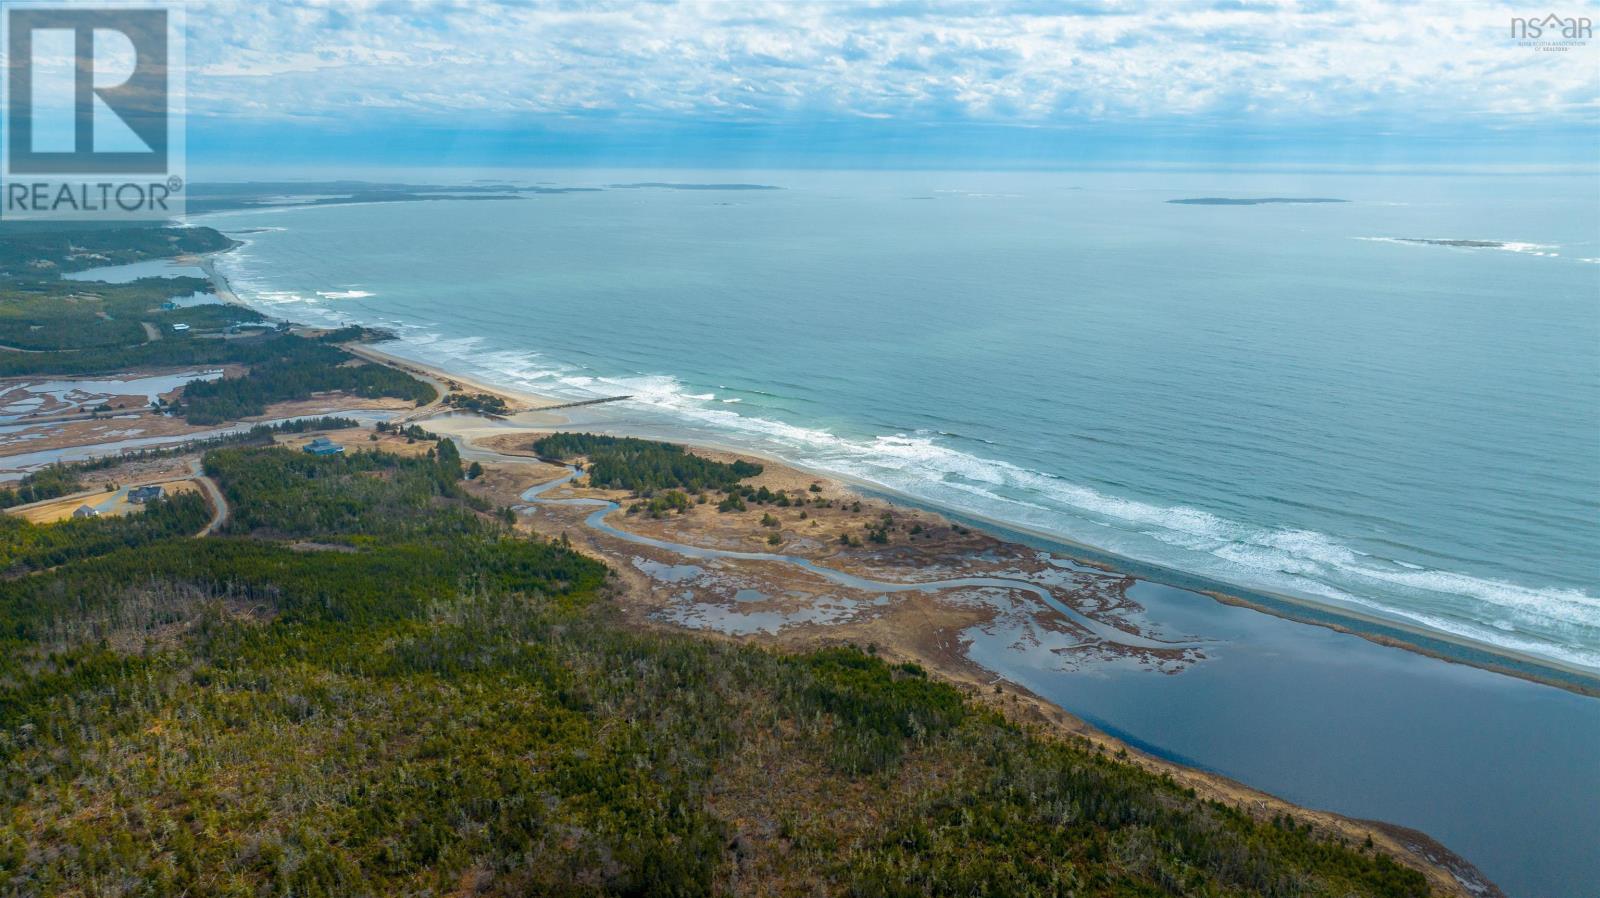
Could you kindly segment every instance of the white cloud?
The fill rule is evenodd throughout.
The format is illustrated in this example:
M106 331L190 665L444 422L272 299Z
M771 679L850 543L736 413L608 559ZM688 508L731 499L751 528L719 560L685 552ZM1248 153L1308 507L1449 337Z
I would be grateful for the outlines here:
M417 117L598 115L763 120L824 116L997 122L1022 125L1208 116L1271 120L1410 118L1425 121L1551 118L1593 122L1600 111L1600 42L1559 54L1516 46L1508 31L1517 8L1441 2L1328 4L1123 2L1087 7L1096 14L1074 14L1067 3L856 4L852 3L511 4L360 2L214 2L189 11L190 107L198 115L347 116L352 104Z

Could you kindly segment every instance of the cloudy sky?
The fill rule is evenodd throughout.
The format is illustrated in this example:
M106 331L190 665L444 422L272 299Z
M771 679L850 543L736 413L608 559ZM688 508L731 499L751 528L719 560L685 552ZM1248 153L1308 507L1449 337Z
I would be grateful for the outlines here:
M352 159L401 164L957 165L1064 165L1108 162L1263 164L1574 164L1600 159L1600 41L1556 52L1523 45L1510 35L1510 19L1527 8L1463 2L1279 2L1275 0L1052 2L832 2L538 3L248 0L189 6L188 45L191 166L257 157L264 144L283 162ZM1600 20L1600 3L1557 0L1550 12Z

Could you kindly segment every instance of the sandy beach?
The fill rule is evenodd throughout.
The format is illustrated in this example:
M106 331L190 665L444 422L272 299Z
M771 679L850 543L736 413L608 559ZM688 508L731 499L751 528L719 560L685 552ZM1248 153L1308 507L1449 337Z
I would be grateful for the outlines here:
M1519 653L1500 646L1490 646L1345 605L1256 589L1246 590L1127 558L1053 534L962 512L963 519L992 531L1037 540L1066 551L1081 563L1130 574L1203 593L1224 604L1246 607L1279 617L1356 635L1382 645L1401 648L1453 663L1462 663L1587 695L1600 696L1600 681L1589 671L1545 657ZM583 414L539 413L540 408L561 404L563 400L476 380L446 369L399 356L370 343L347 347L354 353L375 362L392 365L427 380L441 390L453 384L461 391L501 396L514 411L505 421L465 427L458 433L467 439L493 434L505 426L535 428L572 426L610 433L605 427L585 423ZM879 484L845 478L830 472L804 470L787 461L719 443L701 435L678 441L702 451L745 454L768 463L793 467L808 476L827 477L847 482L858 490L913 506L920 504ZM214 278L218 295L226 301L244 305L208 256L194 260ZM408 420L424 420L445 409L438 405L407 415Z
M1297 596L1242 589L1126 558L1049 533L962 512L960 520L1011 540L1021 539L1067 553L1078 563L1199 592L1223 604L1243 607L1289 620L1355 635L1381 645L1402 649L1445 661L1468 665L1586 695L1600 696L1600 682L1589 671L1546 658L1489 646L1358 609ZM585 420L580 409L569 414L537 412L540 407L558 404L560 400L467 380L436 367L421 364L367 347L359 347L365 357L389 363L437 381L458 381L471 391L501 395L511 405L528 410L496 422L468 417L433 428L469 440L515 433L537 434L548 429L574 429L619 435L638 435ZM746 457L797 472L797 476L829 479L846 485L864 495L878 497L902 508L923 508L922 503L877 484L799 466L781 459L700 438L674 440L705 454ZM420 410L415 420L427 419L434 410Z

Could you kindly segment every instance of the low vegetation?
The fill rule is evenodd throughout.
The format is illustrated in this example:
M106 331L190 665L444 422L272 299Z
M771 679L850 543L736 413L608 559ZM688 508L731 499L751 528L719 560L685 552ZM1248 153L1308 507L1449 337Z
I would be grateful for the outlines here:
M219 319L213 326L221 327L236 321L259 321L260 315L246 309L220 305L204 305L166 311L160 307L169 300L210 290L209 282L195 277L173 278L152 277L124 284L67 281L13 282L0 287L0 345L31 352L109 348L144 343L150 339L143 324L148 322L164 336L184 337L170 327L178 321L196 326Z
M505 415L511 411L504 398L497 395L486 393L452 393L446 397L447 403L455 408L480 414Z
M559 543L518 535L468 494L451 442L415 458L370 451L320 458L280 448L219 448L204 458L235 510L227 536L200 539L139 533L138 518L39 526L75 553L54 568L0 583L0 895L700 895L715 894L1204 896L1423 896L1421 876L1368 849L1329 842L1290 822L1267 823L1211 802L1084 744L1039 738L908 665L893 665L848 646L796 655L626 626L610 608L604 568Z
M681 514L688 511L694 503L687 494L678 490L668 490L655 493L650 497L628 506L626 513L631 515L642 513L653 519L660 519L672 513Z

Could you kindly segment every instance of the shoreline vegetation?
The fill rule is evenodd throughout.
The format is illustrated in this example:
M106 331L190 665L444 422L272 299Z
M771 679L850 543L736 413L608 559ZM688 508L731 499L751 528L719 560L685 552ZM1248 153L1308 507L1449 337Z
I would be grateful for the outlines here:
M517 492L505 493L513 483L518 491L559 469L541 468L530 438L550 434L568 422L552 413L540 413L540 407L560 404L558 400L484 383L395 355L373 344L343 341L361 338L363 333L357 329L349 333L335 332L331 340L327 332L304 331L294 337L343 352L358 365L382 366L411 379L419 388L427 388L428 394L412 392L406 398L415 400L415 408L395 415L380 433L370 434L370 440L364 431L330 426L328 434L337 436L348 452L330 462L297 452L287 456L271 454L282 450L215 447L206 454L207 473L222 482L236 516L225 531L252 543L265 540L259 550L272 554L287 545L291 557L335 559L348 553L378 552L385 560L372 574L387 579L409 568L384 547L397 538L402 556L416 534L441 532L435 529L442 526L452 533L476 534L469 539L488 539L490 544L499 545L518 529L515 515L511 510ZM769 657L800 659L781 663L796 663L832 678L837 674L850 684L851 703L879 695L879 690L889 690L868 703L876 701L911 702L893 706L927 708L912 715L918 721L912 732L876 729L877 723L861 723L853 716L855 704L841 705L831 699L816 710L832 722L832 728L866 726L852 744L862 747L863 757L880 759L845 766L857 772L896 770L896 763L884 765L880 760L905 751L890 744L912 737L921 752L929 735L960 730L959 720L980 719L985 714L997 715L986 719L1003 730L1005 727L1021 727L1021 738L1043 739L1076 759L1071 763L1091 767L1107 762L1115 767L1142 771L1153 778L1138 787L1172 789L1170 801L1199 801L1202 807L1215 807L1222 816L1205 825L1209 827L1242 827L1251 834L1246 853L1258 850L1280 850L1297 859L1296 863L1311 863L1314 866L1325 861L1344 871L1339 876L1353 876L1355 879L1339 880L1361 890L1353 894L1424 895L1429 885L1438 894L1467 895L1495 895L1500 893L1469 865L1423 834L1386 824L1352 820L1325 812L1302 809L1228 779L1138 751L1074 717L1064 709L1009 683L998 687L990 674L963 658L930 658L927 652L917 652L914 646L840 647L841 638L813 637L806 643L789 643L782 639L744 639L713 634L682 635L683 629L635 617L633 623L646 625L634 628L645 635L626 637L654 645L662 639L669 652L687 651L701 658L708 651L712 657L724 657L718 649L684 648L723 642L745 647L732 649L737 655L752 645L770 645L782 650L779 655ZM194 580L171 581L172 596L184 596L176 605L181 610L150 613L116 632L112 645L141 646L132 656L112 657L118 652L90 646L76 637L52 636L54 647L82 653L83 663L100 672L93 675L94 683L119 682L120 672L145 669L144 666L152 658L172 651L201 652L184 640L213 626L220 626L228 641L245 638L248 644L259 641L260 627L275 628L280 621L316 622L313 629L332 626L329 620L303 610L287 610L277 598L265 599L257 586L240 595L208 593L204 590L194 594ZM799 484L810 483L828 491L833 500L844 502L848 497L859 507L863 498L872 507L877 507L880 497L893 500L882 504L891 516L919 506L907 497L890 497L870 484L851 484L818 472L808 472L774 459L754 458L747 452L728 452L724 446L689 446L683 457L699 460L688 465L704 479L675 484L668 483L682 472L674 473L671 463L657 465L646 479L620 473L604 479L611 486L624 487L628 493L650 492L643 503L646 513L629 519L655 526L660 519L669 519L682 512L694 493L705 495L707 487L728 491L731 476L736 481L763 473ZM1241 597L1233 589L1200 590L1223 604L1241 604L1277 616L1344 630L1376 642L1432 655L1448 661L1466 663L1584 693L1600 694L1593 682L1583 685L1583 678L1540 675L1541 663L1506 659L1515 663L1503 664L1485 652L1465 651L1471 646L1429 646L1423 635L1406 633L1401 626L1306 604L1302 607L1298 599L1256 596L1253 598ZM563 617L571 611L571 604L589 606L595 604L599 595L613 596L626 593L626 583L600 588L606 576L626 581L638 574L628 569L624 558L597 552L613 569L613 575L597 575L590 572L562 575L561 585L535 589L545 603L554 601L554 606L541 606L537 620L517 623L518 631L546 633L557 617L568 627L574 619ZM0 732L36 715L59 710L59 697L77 675L53 661L39 669L47 673L11 671L31 684L26 692L17 692L14 686L0 691ZM1138 845L1102 843L1090 855L1073 855L1069 851L1064 857L1088 858L1094 862L1134 871L1152 884L1183 882L1182 867L1171 867L1163 859L1160 842ZM310 881L324 884L342 882L348 885L365 873L361 860L342 857L330 844L292 846L282 842L272 851L302 852L322 866L306 874L313 877ZM1093 566L1181 587L1195 588L1192 584L1170 580L1176 574L1049 538L1056 550L1065 549L1063 554L1080 559ZM418 611L406 611L395 624L400 630L382 629L384 639L393 640L398 632L414 639L417 633L442 626L455 629L441 647L449 640L460 640L466 632L462 612L451 612L439 619L437 610L416 618ZM230 305L251 308L232 291L210 256L232 247L210 246L192 251L161 249L166 255L147 255L142 258L192 258L210 277L213 293ZM500 464L491 464L487 475L477 462L467 471L455 441L462 446L474 447L491 438L520 441L522 451L496 450L502 455L526 457L514 466L502 459ZM884 885L894 877L911 877L930 892L963 880L915 879L932 871L897 861L874 869L849 871L851 875L868 877L856 881ZM78 577L77 567L84 567L86 577L105 563L94 558L109 545L101 531L112 525L102 524L95 527L98 541L82 550L52 549L76 560L61 569L32 577ZM693 846L701 859L712 855L711 842L700 843L717 828L699 817L686 832L673 829L676 824L665 824L669 842L654 843L660 846L671 845L675 851ZM0 831L0 885L28 863L30 855L22 848L30 843L20 829L9 834ZM157 694L139 699L138 726L147 726L152 718L157 729L155 743L143 745L142 750L154 750L155 744L164 741L159 730L177 722L162 723L170 708ZM558 560L572 546L569 537L576 529L534 536L534 545L550 545L557 553L540 555L547 562L570 566L573 562ZM974 534L960 524L950 523L951 530L1006 546L1017 532L996 522L974 521L979 531L989 530L1000 534L998 539L981 532ZM459 855L451 855L450 836L433 834L434 844L411 859L406 869L416 870L415 857L460 858ZM790 844L805 844L819 835L813 827L785 822L777 827ZM177 563L179 553L162 548L159 537L152 552L152 583L167 575L156 570L161 564ZM226 403L233 412L262 405L237 387L205 388L220 396L220 391L239 393ZM335 482L317 482L318 464L345 464L353 475ZM911 834L906 838L935 840L925 847L955 854L933 856L954 860L964 846L939 843L943 837L932 833ZM562 449L551 454L575 454L587 458L594 445L577 445L570 434L546 449ZM750 840L749 850L755 855L772 846L762 841L773 838L773 834L740 832L739 839ZM648 875L705 877L717 868L714 861L711 866L675 871L656 870ZM79 710L91 730L108 725L103 715L111 713L107 708ZM1093 894L1124 894L1117 884L1096 879L1083 883ZM105 625L91 624L87 619L75 623L54 620L51 633L72 631L74 627L87 627L89 632ZM804 776L823 771L825 776L836 776L842 771L826 758L819 758ZM1021 826L1017 808L1007 809L999 820L1003 832L1011 833L1010 827ZM0 754L30 753L36 743L9 743L0 746ZM494 606L491 617L508 613L492 596L499 594L500 586L486 592L481 598ZM314 691L303 694L306 708L321 707L330 699ZM202 669L221 670L219 656L194 655ZM30 598L27 613L49 613L49 601ZM44 478L47 493L68 480L58 471ZM689 789L674 800L681 801L684 795L705 795L705 785L673 785ZM442 523L422 511L436 506L449 506ZM480 420L493 426L480 434L484 439L475 439L471 420ZM102 860L122 851L134 851L126 846L103 848L97 855ZM907 785L899 779L882 780L875 788L902 789ZM100 292L100 284L86 286L80 282L69 288L79 292ZM286 503L283 497L271 498L278 486L297 497ZM482 555L484 543L472 543L469 557L489 557ZM198 698L191 690L209 685L199 681L183 688L191 700ZM375 486L373 483L403 484L403 490L414 491L402 495L386 486ZM18 615L16 604L0 603L0 613ZM936 817L942 813L937 806L924 806L919 798L918 808ZM96 586L103 602L118 602L114 594ZM280 442L296 439L295 427L277 435ZM453 412L451 420L427 421L434 413ZM429 666L407 668L413 672L432 671L430 676L438 676L438 669ZM9 795L15 801L23 783L12 781ZM75 873L67 870L61 882L96 867L91 864ZM291 715L288 720L302 723L316 719L313 712L309 717ZM360 599L364 609L379 599L367 594ZM900 824L892 823L880 835L887 840ZM236 756L236 762L250 752L242 745L229 750L245 754ZM1389 854L1401 858L1405 866L1397 866L1387 860ZM426 448L426 461L407 461ZM432 427L446 432L446 439L421 428ZM124 732L129 720L104 732ZM627 459L618 462L618 471L631 470ZM1427 886L1418 887L1421 880L1406 876L1409 871L1426 880ZM19 647L25 652L35 651L26 639ZM148 280L135 283L138 290L149 290ZM192 510L181 517L182 526L188 526ZM1194 876L1194 856L1184 860ZM475 874L496 882L492 871ZM607 495L605 491L574 493L574 495ZM519 584L510 584L510 593L527 588ZM797 835L791 829L798 825L809 835ZM437 608L443 592L429 599ZM487 605L468 616L491 612ZM958 763L947 754L940 764ZM45 360L30 360L18 364L44 364ZM269 483L268 472L277 478L277 486ZM888 846L888 841L857 844ZM207 559L220 559L210 551L203 553ZM44 625L46 617L25 626ZM796 489L801 498L807 498L803 487ZM335 515L333 508L343 506L345 511ZM948 696L937 690L955 688ZM367 461L355 461L360 456L372 455ZM471 754L465 746L452 749ZM683 501L666 497L675 492ZM48 354L63 359L60 350ZM958 515L949 515L950 521L962 520ZM1042 534L1021 534L1021 536L1048 537ZM264 663L258 654L251 663ZM327 635L338 628L317 631ZM160 874L177 876L182 870ZM967 751L977 744L964 742ZM214 550L227 555L235 550ZM267 636L269 644L280 636ZM140 600L149 606L148 594ZM239 515L238 509L243 506L247 514ZM214 622L200 626L203 618ZM228 411L217 412L226 420ZM961 780L976 788L975 781ZM590 659L573 662L588 665ZM726 472L715 465L728 465ZM182 447L174 447L175 452L184 452ZM883 531L869 531L869 537ZM416 497L425 497L419 506ZM582 549L595 545L591 540ZM648 633L668 633L660 637ZM20 880L26 892L27 881ZM1472 885L1484 891L1473 892ZM908 688L910 693L896 696ZM969 707L970 710L956 710L958 707ZM554 613L556 618L541 616ZM1215 858L1199 863L1203 866Z

